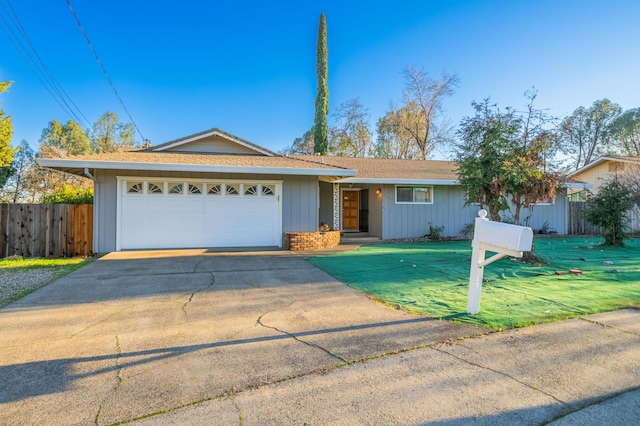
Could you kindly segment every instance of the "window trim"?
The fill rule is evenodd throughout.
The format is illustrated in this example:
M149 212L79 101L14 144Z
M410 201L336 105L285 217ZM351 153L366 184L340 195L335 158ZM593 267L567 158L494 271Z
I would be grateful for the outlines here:
M555 201L556 197L555 196L553 197L545 197L541 200L548 198L551 200L547 202L539 200L539 201L535 203L535 206L551 206L555 205Z
M395 185L394 192L395 204L418 205L430 205L434 204L434 194L433 190L434 186L432 185ZM430 201L422 202L421 201L398 201L398 188L413 188L411 189L420 188L428 189ZM412 191L412 196L413 200L415 200L415 191Z

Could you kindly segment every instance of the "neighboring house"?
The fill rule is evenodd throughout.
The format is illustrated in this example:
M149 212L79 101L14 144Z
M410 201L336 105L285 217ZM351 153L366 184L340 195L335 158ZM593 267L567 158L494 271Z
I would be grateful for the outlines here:
M603 184L612 179L617 178L624 178L630 176L640 180L640 157L614 156L602 156L590 163L570 174L568 178L579 180L588 183L593 187L588 190L584 189L570 189L568 195L571 201L586 201L587 192L596 195ZM640 230L640 211L636 208L630 213L631 222L630 227L632 231L636 231Z
M421 237L427 233L429 225L444 226L443 236L457 236L477 216L478 206L464 206L464 195L456 180L455 162L281 155L217 129L207 131L145 149L59 158L38 158L38 165L92 178L94 182L94 253L129 249L282 246L284 232L313 232L323 222L344 232L363 231L382 239ZM567 233L567 200L559 195L555 200L535 208L529 222L535 230L546 224L559 233Z
M607 181L616 177L621 177L630 173L640 176L640 157L608 156L599 157L599 158L568 175L569 178L579 180L588 183L592 185L592 189L588 189L593 195L597 194L600 187ZM573 201L580 201L586 199L585 190L572 189L568 192Z

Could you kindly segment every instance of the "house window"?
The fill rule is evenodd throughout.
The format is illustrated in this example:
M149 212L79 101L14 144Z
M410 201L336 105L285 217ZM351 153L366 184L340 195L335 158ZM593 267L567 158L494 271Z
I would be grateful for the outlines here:
M586 202L587 198L588 191L584 190L579 192L569 194L569 201L576 202Z
M620 172L624 171L624 163L615 161L612 161L608 162L608 171L611 172Z
M432 195L432 186L396 186L396 204L433 204Z

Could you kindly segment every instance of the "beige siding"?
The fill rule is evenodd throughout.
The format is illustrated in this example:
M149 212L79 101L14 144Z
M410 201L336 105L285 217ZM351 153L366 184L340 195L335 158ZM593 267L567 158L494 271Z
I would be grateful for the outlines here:
M572 176L576 179L592 184L593 188L589 190L593 194L597 194L599 189L606 181L615 177L617 173L620 177L626 173L634 173L636 176L640 170L640 167L633 164L625 163L624 166L624 171L620 172L609 171L609 164L612 161L608 161L589 169L579 174ZM578 192L580 190L573 189L570 193Z

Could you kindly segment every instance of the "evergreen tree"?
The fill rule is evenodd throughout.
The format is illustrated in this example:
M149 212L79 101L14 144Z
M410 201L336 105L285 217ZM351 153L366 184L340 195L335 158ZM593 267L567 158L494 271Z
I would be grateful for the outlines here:
M629 222L629 211L634 205L630 190L621 182L615 178L606 182L599 190L597 195L589 197L587 201L587 209L585 213L585 219L591 224L602 228L602 236L605 238L604 245L609 246L624 246L624 240L627 236L625 230Z
M327 125L328 103L328 57L326 27L326 19L324 13L321 13L319 20L317 46L316 66L317 76L317 93L315 101L314 136L314 152L319 154L326 155L328 150L328 136Z

